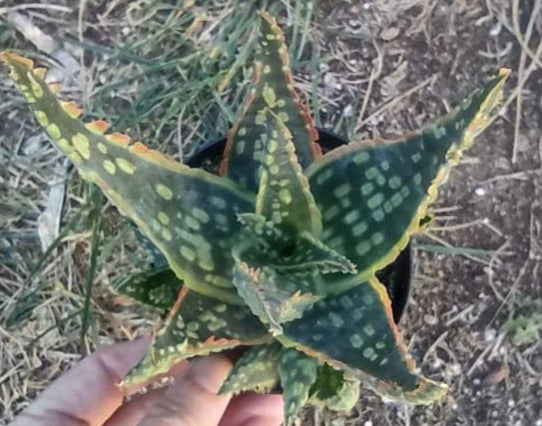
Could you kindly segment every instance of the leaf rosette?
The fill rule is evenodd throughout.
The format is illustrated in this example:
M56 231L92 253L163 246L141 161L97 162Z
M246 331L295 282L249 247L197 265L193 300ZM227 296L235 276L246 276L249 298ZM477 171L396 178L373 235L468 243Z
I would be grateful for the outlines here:
M44 68L35 68L32 61L12 53L1 53L1 59L10 71L10 76L31 106L38 124L44 128L53 143L74 163L83 178L97 185L122 214L128 216L165 256L167 265L127 277L115 285L117 291L142 303L169 312L148 353L122 382L124 386L145 383L183 359L246 345L247 349L222 387L222 392L268 391L281 387L284 393L286 424L291 424L299 409L308 402L334 409L347 409L356 402L360 384L389 399L414 404L428 403L443 396L446 386L420 375L392 318L390 298L374 274L392 262L416 232L450 169L489 122L509 72L504 69L437 122L415 133L394 141L356 141L322 156L312 120L294 88L283 34L273 18L262 11L253 83L240 117L231 130L218 176L182 165L121 133L108 133L106 121L83 122L78 117L83 113L74 103L57 100L58 84L46 84Z

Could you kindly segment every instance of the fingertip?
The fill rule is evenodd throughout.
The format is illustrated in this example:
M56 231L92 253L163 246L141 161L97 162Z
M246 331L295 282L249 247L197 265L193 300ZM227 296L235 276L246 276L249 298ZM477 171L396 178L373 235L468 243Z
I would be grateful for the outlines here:
M100 348L86 359L94 359L98 358L106 363L120 378L124 377L127 373L146 353L151 342L151 338L150 335L144 335L133 340L121 342L113 345Z
M233 399L229 405L219 426L260 425L270 426L275 425L280 425L283 421L283 399L282 395L276 394L265 394L248 393L237 396Z
M224 382L232 367L232 363L226 357L219 355L210 355L210 356L192 361L186 373L187 376L197 384L208 391L216 394Z
M158 400L145 418L141 421L140 426L163 426L173 424L180 426L198 424L211 426L218 424L230 400L230 396L216 395L232 367L231 362L223 356L213 355L192 361L185 373L180 375L168 389L162 398Z

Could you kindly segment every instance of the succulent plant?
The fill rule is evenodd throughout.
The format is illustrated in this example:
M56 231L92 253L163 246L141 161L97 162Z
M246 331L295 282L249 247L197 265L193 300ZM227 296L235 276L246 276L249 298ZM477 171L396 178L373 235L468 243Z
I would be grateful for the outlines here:
M182 165L121 133L106 133L108 126L104 121L81 122L78 118L83 112L72 102L57 101L58 84L45 84L45 68L34 68L33 61L9 52L0 56L10 70L10 75L34 111L35 117L54 143L75 164L83 178L99 186L121 213L129 217L166 257L167 264L124 279L116 290L141 302L169 312L146 355L124 380L123 386L146 382L182 359L243 346L247 348L222 386L221 392L270 391L280 386L284 394L286 423L291 424L299 409L308 402L338 410L350 408L357 400L360 384L388 399L421 405L440 398L447 387L420 375L393 320L390 299L375 274L393 261L420 227L420 222L450 169L488 123L509 71L503 70L436 123L397 141L357 141L322 155L313 121L294 89L284 37L275 20L262 11L253 86L230 133L218 176Z

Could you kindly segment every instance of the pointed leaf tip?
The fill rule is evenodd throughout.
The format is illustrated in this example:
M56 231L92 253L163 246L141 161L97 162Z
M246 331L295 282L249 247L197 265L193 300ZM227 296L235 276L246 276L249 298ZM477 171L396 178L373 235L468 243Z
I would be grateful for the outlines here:
M503 78L507 78L509 77L511 73L511 69L507 68L502 68L498 70L500 71L499 72L498 77Z
M14 53L2 52L0 55L0 60L6 64L12 66L17 64L29 69L34 69L34 61L30 59Z

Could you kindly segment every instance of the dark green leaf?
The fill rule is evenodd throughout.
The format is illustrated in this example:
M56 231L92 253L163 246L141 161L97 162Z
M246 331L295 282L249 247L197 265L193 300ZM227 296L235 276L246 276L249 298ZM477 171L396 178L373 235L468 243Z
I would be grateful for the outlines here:
M224 303L183 288L177 302L164 326L158 332L148 353L132 370L124 381L122 386L130 386L143 383L158 374L165 373L176 363L183 359L220 351L242 345L255 345L267 342L270 338L265 329L246 307L236 306Z
M279 374L283 391L285 422L286 426L292 425L299 410L308 401L310 389L316 379L317 369L318 363L316 359L309 357L293 349L284 348L281 354L279 364Z
M456 164L465 149L471 145L475 136L484 128L494 107L498 102L507 73L503 72L465 100L450 114L426 129L406 139L393 142L358 142L334 150L307 170L311 188L322 215L324 228L322 241L346 256L358 266L359 276L352 278L337 276L330 280L330 290L338 292L369 278L392 261L406 245L411 235L417 231L428 206L436 197L438 186L444 181L452 164Z
M277 337L286 346L294 345L297 349L328 363L337 369L342 370L389 397L403 401L420 403L427 402L441 395L445 389L442 385L432 382L415 373L413 360L407 353L406 347L392 319L391 304L384 286L374 278L337 296L332 296L317 302L305 312L302 318L283 325L283 336Z
M321 236L322 226L321 216L310 190L308 182L298 162L291 133L277 115L269 109L264 109L261 125L254 126L261 130L260 142L263 147L263 160L260 167L260 176L256 206L256 212L275 224L293 231L307 231L317 236Z
M309 273L316 272L324 274L334 272L348 273L352 274L356 272L355 266L345 257L324 244L307 232L295 233L288 232L276 226L271 222L265 220L262 216L254 214L240 214L239 219L250 235L250 240L246 247L246 253L242 255L251 264L257 266L270 266L279 273L287 275L305 275ZM316 289L301 285L297 285L293 290L297 289L310 291L314 293L321 293Z
M261 119L264 110L268 108L278 115L292 134L298 159L302 168L306 168L320 155L318 147L315 143L317 135L310 116L302 104L294 89L287 51L284 41L284 35L274 19L266 13L262 13L261 28L258 42L259 50L254 69L254 86L248 96L240 119L234 126L229 135L225 155L221 169L223 174L250 191L257 192L259 177L258 171L260 163L263 159L265 147L261 145L261 131L257 125L262 124Z
M173 271L167 265L162 267L149 269L149 270L135 274L113 283L113 288L119 293L132 299L144 304L158 309L165 310L173 306L182 287L182 283Z
M277 341L272 343L253 347L248 349L246 353L238 360L218 393L223 394L231 393L236 394L246 391L255 391L261 393L268 393L279 383L278 366L279 355L283 347Z
M357 402L359 398L360 382L359 380L347 378L343 371L337 370L325 364L318 367L316 381L311 388L310 395L310 402L316 405L324 407L336 411L350 410Z
M277 335L283 333L281 324L301 317L304 311L320 298L312 294L299 291L292 292L282 289L282 283L280 278L274 270L268 267L255 268L242 261L238 261L234 269L234 283L240 295L253 313L267 326L272 334Z
M12 77L33 108L37 120L47 132L55 145L75 163L82 177L98 185L121 212L132 219L139 227L165 255L172 269L190 288L213 297L233 303L241 303L231 282L232 259L230 250L241 227L236 218L237 213L254 212L254 195L242 192L229 180L217 177L201 170L193 170L137 143L129 146L129 137L120 134L102 135L108 125L102 122L83 123L76 118L82 112L72 103L62 103L57 100L51 89L43 80L43 70L33 68L32 61L13 54L3 54L2 59L9 65Z

